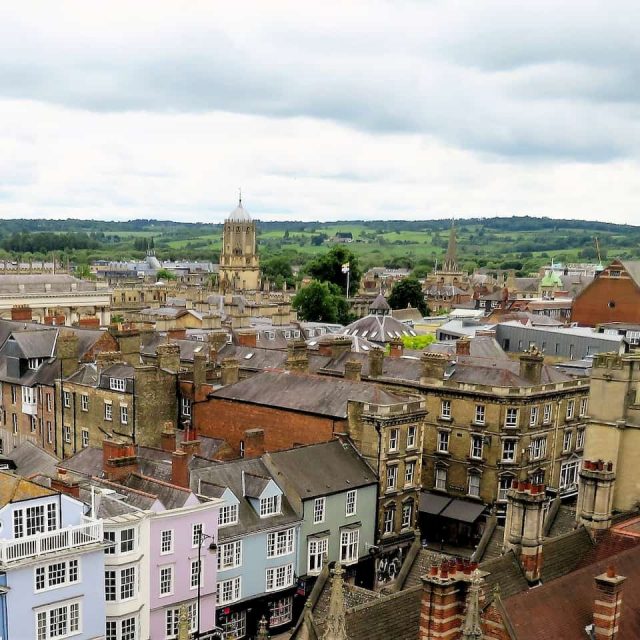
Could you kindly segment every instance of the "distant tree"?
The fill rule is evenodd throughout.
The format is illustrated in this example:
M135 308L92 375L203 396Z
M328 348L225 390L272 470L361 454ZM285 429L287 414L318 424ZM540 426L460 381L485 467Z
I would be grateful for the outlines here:
M343 265L349 263L350 273L350 279L349 294L352 295L357 292L362 274L357 257L348 249L343 245L336 245L330 251L323 255L318 257L310 263L307 270L310 275L315 279L319 281L332 283L338 286L343 292L346 287L346 275L342 270Z
M349 319L349 307L346 299L337 286L331 283L315 281L299 290L293 299L292 305L298 312L299 317L303 320L310 321L336 323L347 323Z
M291 262L285 257L278 255L265 260L262 265L262 269L263 275L278 286L281 287L285 280L289 286L293 286L294 282L294 278L291 266Z
M434 334L425 334L427 335L407 336L403 336L402 341L405 348L413 350L421 350L436 341L436 338Z
M176 279L176 275L165 268L160 268L156 273L156 280L158 281L162 280L167 281Z
M424 296L421 283L414 277L410 277L397 282L394 286L388 300L389 305L394 309L404 309L410 306L419 309L422 315L426 315L427 311L427 307L424 300Z

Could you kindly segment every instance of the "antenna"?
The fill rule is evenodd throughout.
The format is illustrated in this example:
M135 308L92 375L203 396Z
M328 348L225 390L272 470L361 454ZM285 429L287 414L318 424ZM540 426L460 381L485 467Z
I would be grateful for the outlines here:
M602 263L598 237L593 238L595 242L595 246L597 254L599 264L601 264Z

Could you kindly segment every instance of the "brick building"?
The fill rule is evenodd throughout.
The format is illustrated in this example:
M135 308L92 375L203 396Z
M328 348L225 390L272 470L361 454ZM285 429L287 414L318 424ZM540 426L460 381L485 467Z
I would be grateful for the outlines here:
M0 449L7 453L22 442L29 441L56 455L61 451L61 441L57 438L56 408L58 401L55 391L55 380L62 375L69 375L79 367L81 362L92 361L96 354L104 350L112 350L118 345L111 335L105 331L71 328L62 328L19 321L0 320L0 391L1 399L0 422Z
M57 437L60 444L60 457L65 458L90 445L100 445L105 436L115 436L139 445L160 446L163 427L168 423L175 427L178 419L178 388L179 348L171 344L158 346L158 357L155 365L129 365L120 352L104 352L97 355L95 363L85 364L76 372L56 382L57 406Z
M580 292L574 300L571 314L571 320L585 326L594 326L601 323L615 322L640 323L640 261L628 261L614 260L586 287Z

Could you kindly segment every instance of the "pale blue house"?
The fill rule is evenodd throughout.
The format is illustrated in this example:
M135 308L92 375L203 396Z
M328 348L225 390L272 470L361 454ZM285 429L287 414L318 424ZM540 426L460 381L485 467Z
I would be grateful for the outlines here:
M48 640L72 637L76 640L87 640L104 637L105 612L104 605L104 547L102 521L84 518L84 505L73 497L53 491L7 472L0 472L0 635L2 639Z
M254 637L261 616L266 618L273 634L285 629L294 621L294 602L298 587L296 569L301 519L270 472L260 459L231 461L191 471L191 489L199 494L224 499L225 503L220 510L218 525L218 596L217 625L236 638Z

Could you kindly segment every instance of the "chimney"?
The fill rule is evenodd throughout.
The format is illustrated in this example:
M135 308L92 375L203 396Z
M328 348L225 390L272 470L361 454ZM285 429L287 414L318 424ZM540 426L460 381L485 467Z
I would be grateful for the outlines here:
M443 381L446 369L449 362L449 358L446 354L425 352L421 355L422 371L421 382L426 381Z
M139 364L142 338L140 331L135 329L123 329L121 330L113 329L109 331L117 341L122 360L131 365Z
M308 373L309 364L306 343L302 340L295 340L288 343L288 356L285 365L286 370L295 372Z
M108 439L103 440L103 472L105 477L109 480L113 480L118 481L123 479L131 473L137 471L137 464L136 449L135 445L116 440Z
M545 506L547 502L544 485L533 484L527 479L513 480L512 488L508 492L508 499L504 535L505 548L512 548L519 559L526 579L531 584L539 583L543 560L542 553L542 547ZM522 478L527 478L524 470Z
M256 348L257 344L257 331L253 329L244 329L236 332L237 341L239 346L249 347L252 348Z
M362 363L358 360L351 359L351 360L346 361L345 366L344 378L348 380L359 382L361 381Z
M467 336L457 339L455 344L456 348L456 355L470 356L470 349L471 339Z
M614 490L616 478L611 461L605 463L603 460L584 460L580 474L579 489L576 512L578 522L593 530L605 530L611 527Z
M189 488L189 462L191 455L181 449L176 451L172 452L172 468L171 483L180 487Z
M520 376L534 385L538 385L541 383L541 379L544 357L535 346L534 346L519 356L520 364Z
M56 356L61 361L62 377L65 378L71 375L77 370L79 363L79 340L77 334L71 330L60 330L56 342Z
M223 358L221 365L221 384L225 386L237 383L239 379L239 364L237 359L233 358Z
M446 560L439 566L431 566L429 573L422 577L423 588L421 601L420 624L418 640L459 640L465 620L465 612L467 597L476 582L478 590L483 578L488 574L477 571L477 564L461 559Z
M369 353L369 377L378 377L382 376L383 372L384 356L384 350L380 348L376 347L371 349Z
M244 458L257 458L263 455L265 452L264 430L259 428L247 429L244 434Z
M180 366L180 349L179 345L173 344L161 344L156 348L157 362L158 368L168 370L172 372L179 372Z
M211 346L218 352L227 344L227 332L223 330L216 330L208 333L208 341Z
M14 305L11 310L11 320L16 321L21 321L31 322L33 317L32 316L32 309L27 305Z
M172 328L167 330L167 335L170 340L184 340L187 338L186 333L186 328Z
M193 383L196 391L206 383L207 379L207 359L205 354L203 351L194 353L193 364Z
M201 450L201 441L199 438L196 430L191 423L187 423L186 427L183 434L183 440L180 447L189 455L189 459L194 455L199 455Z
M348 337L328 335L318 341L319 347L319 355L325 356L333 358L338 358L341 354L351 352L352 342Z
M100 325L99 318L95 316L87 316L79 318L78 325L80 328L91 329L99 329Z
M163 451L168 452L172 452L176 450L176 434L175 430L171 421L167 421L163 430L161 434L161 447Z
M64 493L73 497L79 500L80 494L80 490L79 483L73 481L68 477L67 470L62 468L57 468L57 476L51 478L51 490Z
M396 338L392 340L389 344L390 349L389 353L390 357L394 358L398 358L402 356L404 349L404 345L401 339Z
M614 567L610 566L605 573L595 577L596 595L593 610L593 640L614 640L618 637L619 629L619 624L622 607L623 584L627 577L617 575Z

